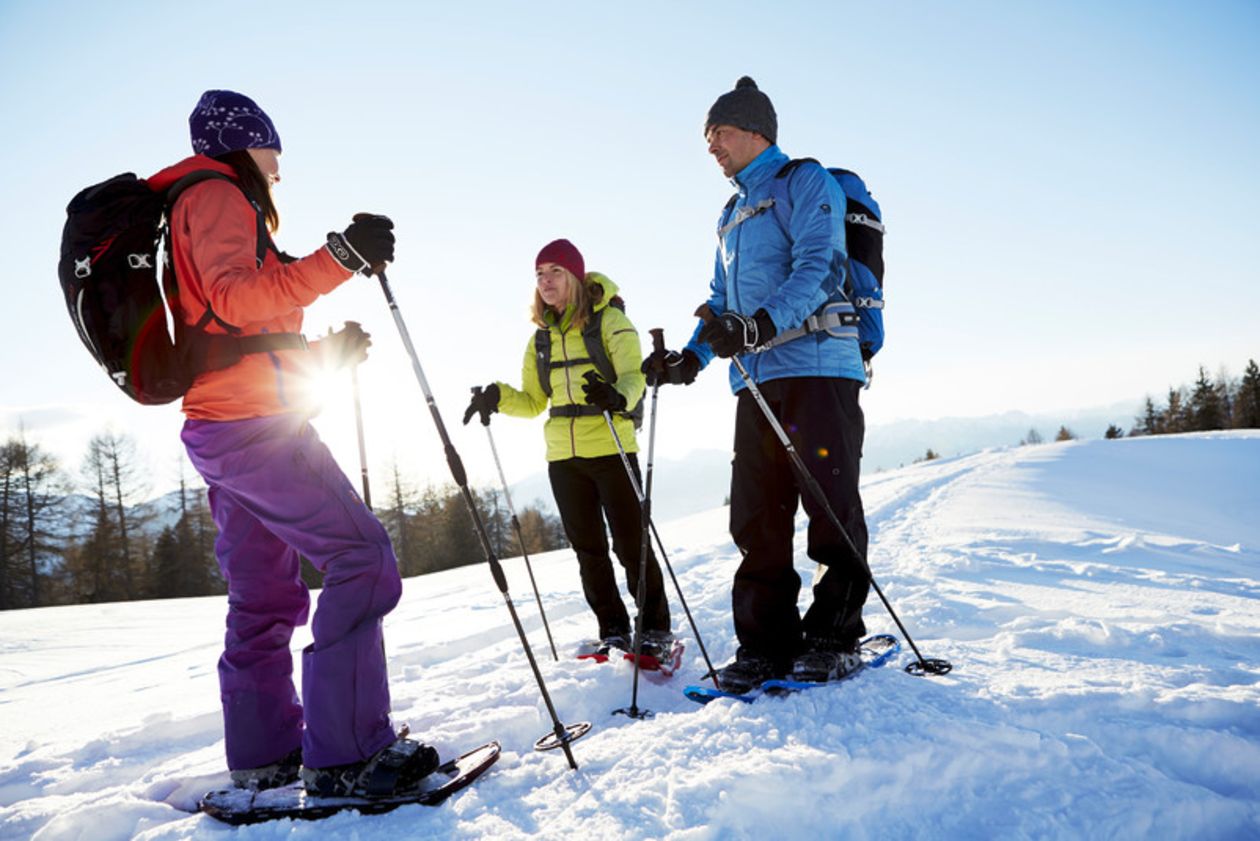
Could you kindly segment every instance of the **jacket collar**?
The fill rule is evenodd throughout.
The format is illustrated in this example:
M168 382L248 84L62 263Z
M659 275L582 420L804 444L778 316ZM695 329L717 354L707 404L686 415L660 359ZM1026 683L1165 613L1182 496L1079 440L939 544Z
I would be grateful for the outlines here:
M767 181L775 175L789 159L776 145L772 144L755 158L743 169L730 180L732 184L742 196L747 194L749 190Z
M232 166L203 155L193 155L150 176L146 181L152 189L159 191L168 189L183 176L195 171L204 170L209 170L223 174L235 180L237 176Z

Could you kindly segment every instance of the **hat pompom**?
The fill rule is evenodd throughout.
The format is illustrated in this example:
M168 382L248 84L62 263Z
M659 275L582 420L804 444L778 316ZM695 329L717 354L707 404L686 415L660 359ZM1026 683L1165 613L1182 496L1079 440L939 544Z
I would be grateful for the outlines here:
M735 86L735 90L741 90L746 89L759 90L756 83L749 75L740 77Z

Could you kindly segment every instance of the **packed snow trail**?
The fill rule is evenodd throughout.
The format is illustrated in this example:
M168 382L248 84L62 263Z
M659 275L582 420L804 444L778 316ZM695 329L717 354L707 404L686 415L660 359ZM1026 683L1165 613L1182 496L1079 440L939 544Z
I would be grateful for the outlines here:
M842 685L755 703L695 705L680 694L704 672L697 646L689 646L680 672L667 683L640 682L639 704L656 715L641 722L610 714L630 701L632 664L539 660L561 719L596 724L573 749L582 769L570 773L562 757L530 750L549 720L484 563L406 581L403 601L386 622L395 718L446 752L498 738L504 755L483 779L439 808L406 807L379 817L344 813L310 824L272 823L240 828L233 838L553 838L572 837L716 839L811 835L824 838L1260 838L1260 572L1260 432L1245 431L1007 448L871 475L863 485L872 538L871 569L925 655L948 658L956 669L946 677L915 678L901 671L911 655ZM0 839L222 839L223 826L179 811L225 779L215 668L223 628L222 598L0 612ZM670 522L658 511L660 533L715 664L734 656L728 589L739 555L727 536L725 508ZM562 550L531 559L558 646L570 646L594 633L571 553ZM503 563L536 654L547 646L523 563ZM871 634L896 631L876 599L865 613ZM803 520L797 565L807 584L814 567L803 555ZM662 471L657 484L688 481Z

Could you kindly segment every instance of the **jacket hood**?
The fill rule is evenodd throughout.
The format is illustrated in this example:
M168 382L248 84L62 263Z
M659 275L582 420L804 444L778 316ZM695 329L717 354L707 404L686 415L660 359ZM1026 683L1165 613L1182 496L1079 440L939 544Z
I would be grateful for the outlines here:
M192 172L202 170L211 170L227 176L235 180L237 178L235 170L229 165L204 155L194 155L163 169L146 179L146 183L156 191L166 190L182 177Z

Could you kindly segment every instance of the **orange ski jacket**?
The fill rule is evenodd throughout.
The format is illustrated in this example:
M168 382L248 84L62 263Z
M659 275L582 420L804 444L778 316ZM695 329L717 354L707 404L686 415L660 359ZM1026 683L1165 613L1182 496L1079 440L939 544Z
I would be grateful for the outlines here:
M171 212L170 258L177 278L179 315L186 324L197 324L209 306L221 320L240 329L240 335L302 331L303 308L349 279L352 273L341 266L324 247L293 262L282 261L274 248L267 250L261 266L257 265L258 213L239 188L218 178L192 185L179 196ZM182 411L191 419L225 421L311 410L306 387L317 364L316 355L302 348L248 354L232 367L199 374L183 398ZM236 178L231 166L197 154L163 170L146 180L156 190L165 190L189 172L208 169ZM213 320L205 329L215 334L228 331Z

